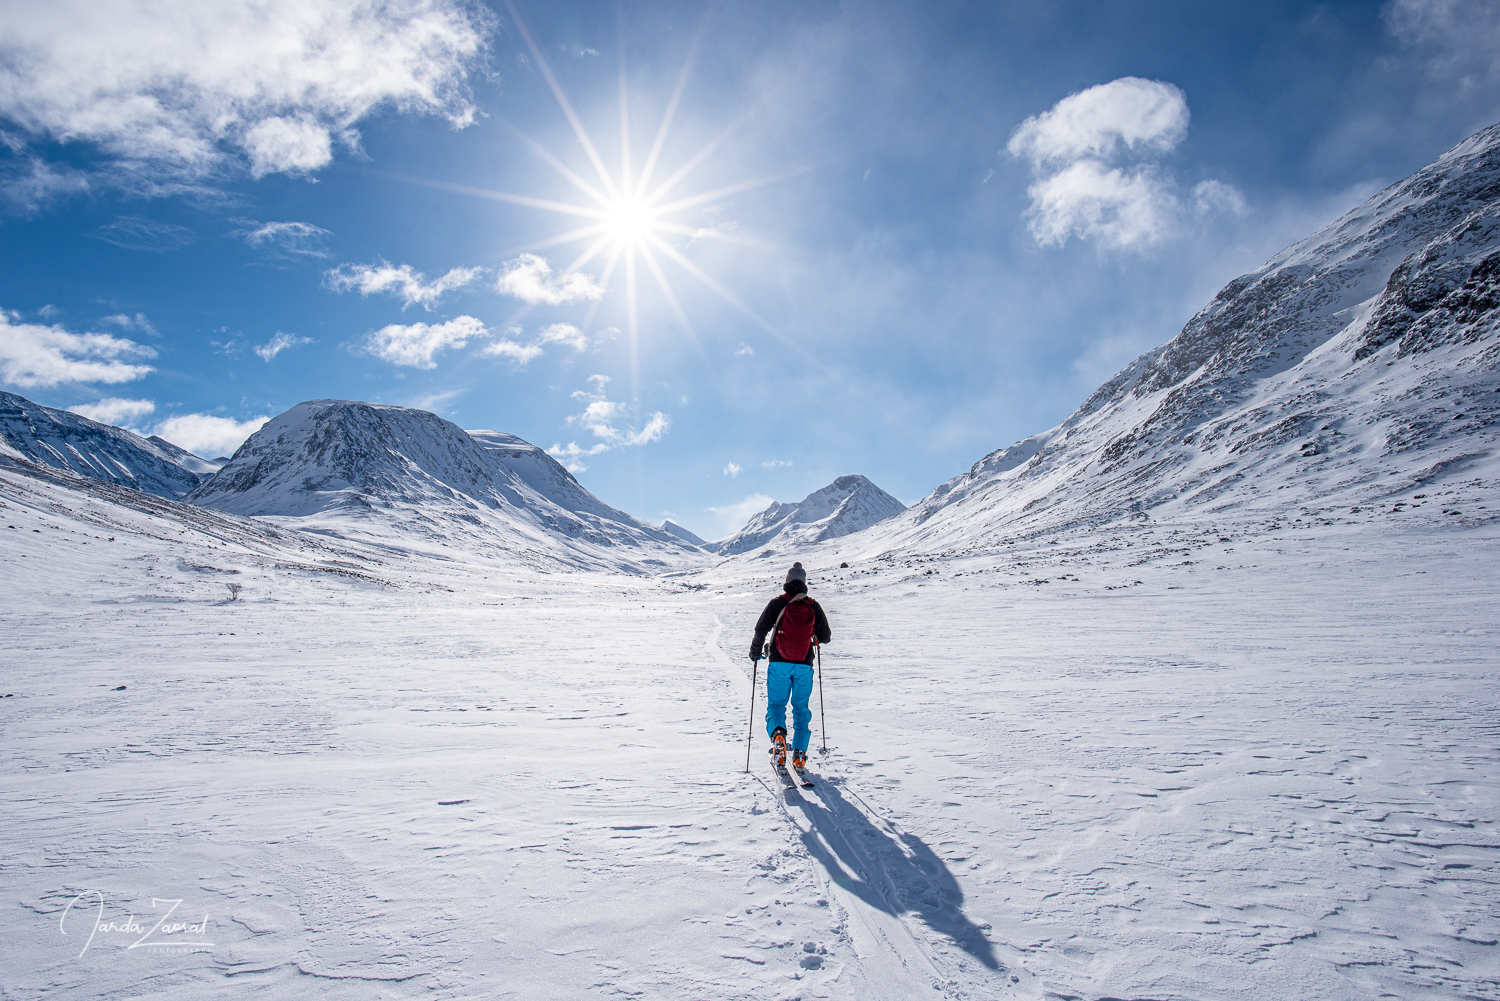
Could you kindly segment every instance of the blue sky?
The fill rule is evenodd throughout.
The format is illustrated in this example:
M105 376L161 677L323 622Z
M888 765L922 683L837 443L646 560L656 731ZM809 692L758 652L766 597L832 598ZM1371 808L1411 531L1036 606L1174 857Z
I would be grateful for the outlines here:
M1500 5L1479 0L1403 0L1381 3L627 3L269 0L257 3L64 0L0 13L0 388L217 454L233 448L261 420L308 398L345 398L426 407L463 427L506 430L555 451L599 497L655 523L667 516L711 539L726 534L771 499L795 500L844 473L863 473L908 504L992 450L1055 424L1132 357L1169 338L1223 284L1500 117Z

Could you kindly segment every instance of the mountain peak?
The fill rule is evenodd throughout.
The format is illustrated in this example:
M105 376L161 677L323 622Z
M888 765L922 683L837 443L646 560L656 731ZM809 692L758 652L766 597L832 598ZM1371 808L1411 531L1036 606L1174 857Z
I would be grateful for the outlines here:
M466 547L504 551L526 560L557 558L578 566L613 566L638 572L693 551L685 543L598 500L544 450L512 434L495 431L468 432L430 412L399 406L340 400L312 400L294 406L258 430L215 477L187 498L191 502L243 515L266 515L313 520L326 530L432 540L443 546L459 540Z
M841 476L796 504L773 502L737 532L725 539L704 547L723 555L734 555L762 547L774 542L796 545L807 545L844 536L871 526L904 510L904 505L861 474Z

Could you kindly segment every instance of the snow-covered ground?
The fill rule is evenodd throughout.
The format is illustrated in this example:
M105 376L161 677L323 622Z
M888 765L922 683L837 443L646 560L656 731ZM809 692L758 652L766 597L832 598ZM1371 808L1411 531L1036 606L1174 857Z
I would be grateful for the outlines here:
M1406 522L1276 528L1159 523L1017 541L950 559L804 556L835 631L824 662L829 755L813 757L818 787L784 793L771 778L758 732L745 774L750 625L786 568L781 556L654 578L595 572L543 573L497 555L423 554L312 536L179 505L0 470L0 628L4 629L0 997L472 998L991 998L1494 997L1500 994L1500 729L1496 589L1500 527Z

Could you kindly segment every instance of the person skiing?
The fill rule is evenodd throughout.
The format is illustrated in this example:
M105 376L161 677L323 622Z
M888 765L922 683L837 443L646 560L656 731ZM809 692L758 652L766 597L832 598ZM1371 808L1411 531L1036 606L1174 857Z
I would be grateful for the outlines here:
M772 743L770 754L779 768L786 764L786 706L789 698L792 706L792 764L799 769L804 766L811 734L809 701L814 682L814 640L823 645L831 640L831 631L824 609L808 594L806 572L799 561L786 574L783 593L771 599L758 619L749 655L753 663L763 656L768 657L766 727Z

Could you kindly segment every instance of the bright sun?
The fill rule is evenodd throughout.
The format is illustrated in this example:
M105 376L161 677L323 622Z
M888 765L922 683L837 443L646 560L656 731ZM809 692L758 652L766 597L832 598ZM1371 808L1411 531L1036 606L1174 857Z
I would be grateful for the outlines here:
M640 199L627 197L615 200L606 210L601 222L605 232L618 247L630 247L644 243L653 229L657 214Z
M518 136L584 198L575 203L491 190L464 188L467 193L571 216L583 225L521 247L531 252L572 244L584 244L583 250L560 270L565 276L597 260L602 264L598 282L607 288L618 266L623 266L626 319L632 355L633 379L638 331L637 263L645 266L690 338L697 337L661 265L669 260L776 337L790 344L788 338L687 257L676 244L704 239L752 243L727 231L732 228L690 226L678 220L684 212L756 188L797 171L733 184L692 195L673 194L685 180L728 136L732 128L707 144L663 180L654 177L694 59L690 52L645 160L638 165L632 158L623 64L620 83L621 162L616 170L609 170L568 99L539 46L511 0L504 1L591 166L593 177L578 173L541 144L517 130ZM599 300L594 301L584 322L585 330L592 324Z

